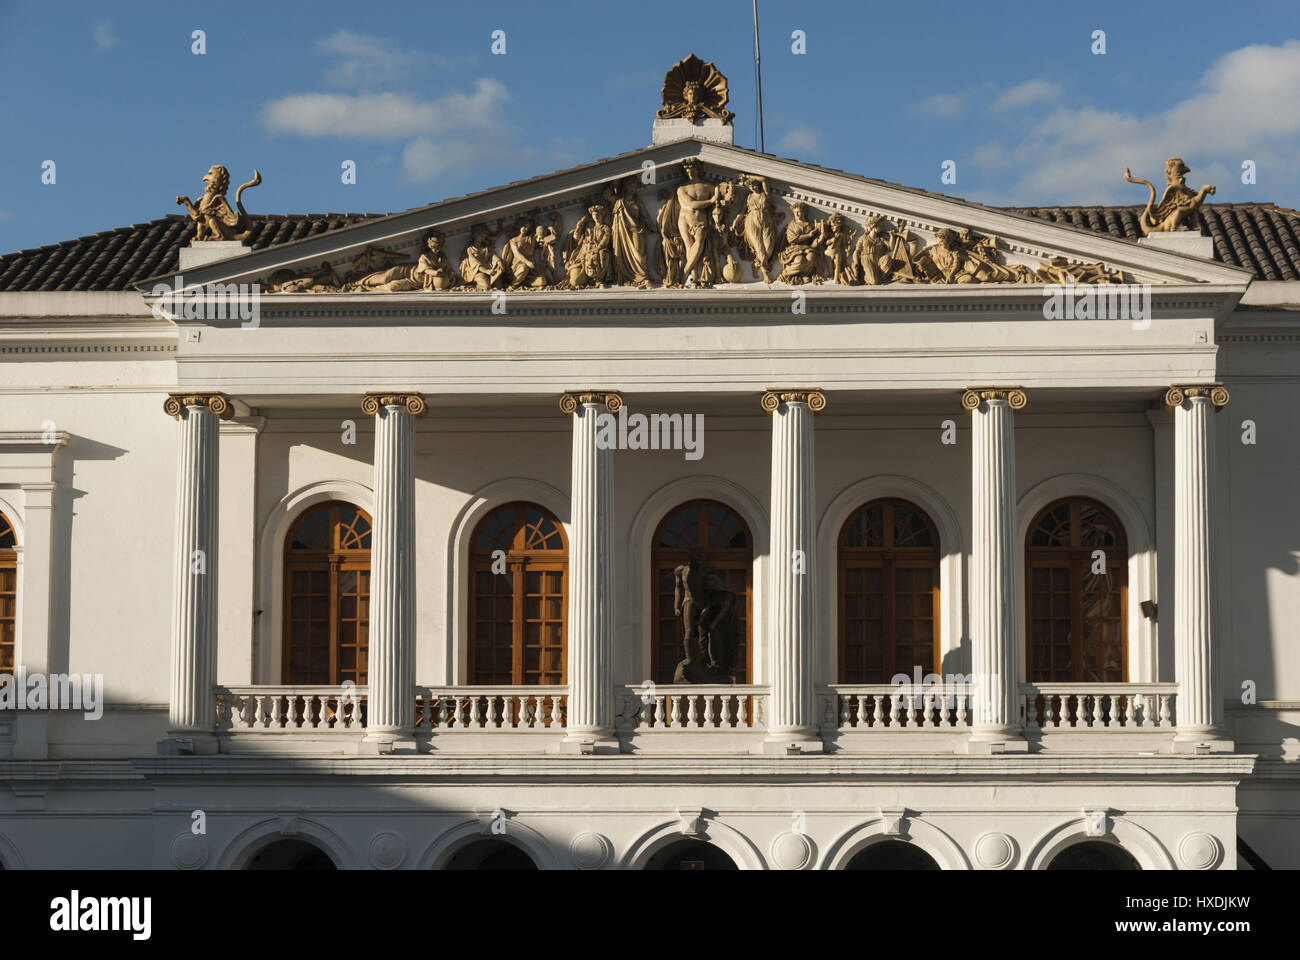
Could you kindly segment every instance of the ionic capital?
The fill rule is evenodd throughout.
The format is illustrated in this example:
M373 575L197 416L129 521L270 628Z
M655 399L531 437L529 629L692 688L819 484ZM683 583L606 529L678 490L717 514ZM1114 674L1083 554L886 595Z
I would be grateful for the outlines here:
M821 390L816 388L771 388L764 393L761 399L761 405L763 410L768 413L773 413L777 411L782 403L805 403L813 413L819 413L827 407L827 398Z
M1022 410L1027 404L1027 397L1023 389L1017 386L976 386L967 388L963 394L961 401L963 409L969 414L978 409L984 402L997 400L1006 402L1012 411Z
M234 408L230 401L224 394L217 392L182 394L169 394L163 405L164 412L178 421L183 410L190 407L203 407L222 420L230 420L234 415Z
M1166 410L1172 410L1182 406L1186 399L1197 397L1207 397L1215 407L1216 411L1227 405L1230 399L1228 390L1220 383L1207 383L1209 384L1171 385L1164 395L1164 405Z
M623 406L623 400L619 392L610 390L592 390L588 391L565 391L559 401L560 410L566 414L574 414L580 405L589 404L596 404L603 405L608 412L615 413Z
M361 408L364 413L370 416L376 415L381 407L397 406L406 408L409 413L414 416L419 416L426 412L426 404L422 396L418 393L413 392L405 393L382 391L374 391L366 393L361 404Z

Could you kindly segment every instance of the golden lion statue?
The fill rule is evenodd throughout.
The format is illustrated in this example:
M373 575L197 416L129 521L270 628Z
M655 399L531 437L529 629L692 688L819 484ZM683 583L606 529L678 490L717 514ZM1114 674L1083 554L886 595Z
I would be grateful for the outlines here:
M1160 201L1156 204L1156 189L1149 181L1132 177L1129 168L1124 169L1127 182L1145 184L1151 192L1145 208L1139 218L1139 223L1144 235L1160 232L1188 231L1198 229L1197 217L1199 209L1206 196L1215 194L1215 186L1204 185L1198 194L1185 185L1185 175L1190 171L1181 158L1173 157L1167 160L1165 167L1167 187Z
M255 170L253 179L238 188L235 199L238 212L231 208L226 198L230 182L229 173L223 165L213 165L204 177L205 190L196 207L187 196L176 196L176 203L185 205L191 219L197 223L194 240L232 240L241 241L250 238L252 231L248 216L242 205L241 196L246 188L259 185L262 181L259 172Z

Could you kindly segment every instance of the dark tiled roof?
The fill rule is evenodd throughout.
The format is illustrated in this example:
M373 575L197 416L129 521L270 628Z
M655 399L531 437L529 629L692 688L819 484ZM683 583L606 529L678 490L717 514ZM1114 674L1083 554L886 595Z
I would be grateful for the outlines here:
M1203 232L1214 239L1216 259L1226 264L1251 270L1257 279L1269 281L1291 281L1300 279L1300 212L1267 203L1244 203L1240 204L1207 204L1202 206ZM1135 239L1143 236L1137 220L1144 207L1071 206L1008 208L1010 212L1022 213L1054 223L1074 226L1127 239Z
M179 249L190 242L196 225L185 215L171 215L157 220L106 231L52 245L0 255L0 291L66 291L129 290L136 281L179 269ZM246 241L254 250L308 237L374 218L374 214L329 214L317 215L249 215L254 234Z

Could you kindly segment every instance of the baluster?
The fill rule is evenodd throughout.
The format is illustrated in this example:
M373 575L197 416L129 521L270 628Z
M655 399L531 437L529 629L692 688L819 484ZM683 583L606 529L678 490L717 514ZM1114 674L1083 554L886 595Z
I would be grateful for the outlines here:
M736 727L744 727L748 726L748 697L739 694L736 699Z
M912 693L905 696L907 727L911 728L916 726L916 698Z
M871 726L875 727L879 727L883 725L884 716L882 707L883 697L879 694L870 696L873 706L871 721Z
M1096 711L1100 726L1107 728L1116 725L1114 716L1116 697L1110 694L1099 694L1096 698Z
M712 696L705 696L702 703L703 709L703 721L702 726L709 728L714 727L714 702L715 698Z
M264 697L261 695L254 695L254 727L263 727L264 714L263 703Z
M679 694L673 698L671 710L673 723L673 727L682 727L686 726L686 705L685 698Z
M942 706L941 700L938 694L931 692L926 695L926 699L923 704L924 709L925 725L932 728L940 726L938 712Z
M846 728L851 726L851 710L853 701L852 697L845 695L841 695L841 727Z
M1161 694L1159 697L1159 726L1168 727L1171 722L1171 697L1167 694Z
M669 725L667 713L667 706L668 702L667 697L657 694L654 698L654 706L653 727L658 728L663 728Z
M955 696L956 708L956 726L966 728L968 719L967 706L968 692L963 689L959 689Z
M763 727L767 722L768 710L768 705L765 693L754 696L753 707L753 726Z
M1149 726L1148 708L1146 695L1139 693L1132 698L1132 705L1130 711L1131 722L1139 728Z

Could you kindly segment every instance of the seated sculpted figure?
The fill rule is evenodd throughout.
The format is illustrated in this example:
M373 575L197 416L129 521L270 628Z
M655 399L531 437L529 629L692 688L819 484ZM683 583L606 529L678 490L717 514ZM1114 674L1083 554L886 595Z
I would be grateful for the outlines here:
M374 291L407 292L421 290L449 290L457 283L457 276L443 249L443 236L436 231L432 231L425 238L427 250L415 264L403 264L365 275L347 285L345 289L351 291Z
M825 245L825 221L811 222L805 216L805 205L799 201L792 201L790 205L793 216L785 231L785 244L778 255L783 268L777 279L788 284L822 283L823 263L822 249Z

